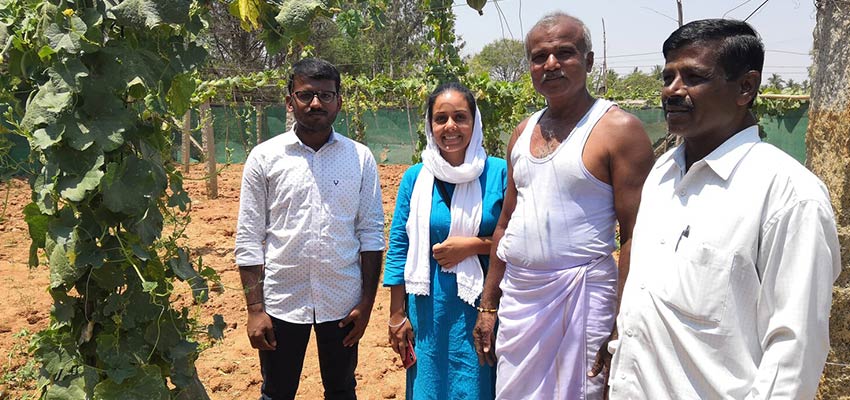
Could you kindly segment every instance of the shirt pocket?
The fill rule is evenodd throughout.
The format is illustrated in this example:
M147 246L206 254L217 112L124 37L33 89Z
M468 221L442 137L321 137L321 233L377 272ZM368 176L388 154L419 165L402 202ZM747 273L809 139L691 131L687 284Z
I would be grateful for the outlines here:
M683 252L677 252L672 259L671 267L660 280L660 285L656 288L657 295L665 304L685 317L698 321L714 324L720 324L727 305L732 265L732 257L707 244L700 244Z
M361 200L361 195L360 191L361 187L360 182L361 177L352 172L332 178L326 185L329 194L328 213L333 219L349 223L353 223L359 209L359 205Z

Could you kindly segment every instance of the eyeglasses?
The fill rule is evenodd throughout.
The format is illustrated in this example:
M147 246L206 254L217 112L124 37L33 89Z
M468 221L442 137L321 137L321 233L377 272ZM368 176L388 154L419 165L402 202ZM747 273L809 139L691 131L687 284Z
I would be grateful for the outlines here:
M332 91L297 91L293 93L296 99L305 104L308 104L312 102L314 97L318 97L319 101L326 104L333 102L337 98L337 93Z

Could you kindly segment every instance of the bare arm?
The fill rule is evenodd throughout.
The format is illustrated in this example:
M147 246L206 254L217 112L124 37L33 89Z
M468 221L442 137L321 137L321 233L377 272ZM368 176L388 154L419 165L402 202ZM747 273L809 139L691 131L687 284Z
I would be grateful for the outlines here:
M394 351L399 354L402 360L406 360L408 341L413 342L415 336L410 321L408 320L405 308L405 297L407 296L404 284L391 286L391 293L390 316L388 323L388 334L390 343Z
M263 285L264 271L264 265L257 265L253 266L243 266L239 267L240 278L242 283L246 299L248 316L247 329L249 340L253 348L261 350L274 350L276 346L276 341L270 316L265 312L264 305Z
M438 264L444 268L452 268L466 258L476 255L490 254L492 239L491 237L463 237L453 236L440 243L435 244L432 248L432 253Z
M614 207L620 230L620 253L618 267L618 301L621 297L629 270L631 241L640 201L642 187L654 161L654 156L649 138L638 119L621 110L622 116L618 117L617 128L612 130L609 164L612 185L614 192ZM619 300L617 308L619 311Z
M501 213L493 234L490 250L490 262L488 271L484 284L480 305L482 309L494 310L498 308L502 292L499 285L503 278L506 266L505 262L498 258L496 254L499 242L504 235L505 230L516 206L517 198L517 191L512 175L512 166L510 162L513 146L527 124L527 118L514 131L507 147L507 185ZM480 365L486 363L492 366L496 361L495 353L493 347L495 339L494 331L496 318L495 312L480 312L473 331L474 342Z
M348 315L339 323L340 328L354 322L354 327L343 340L343 345L350 347L355 345L363 335L367 326L375 300L380 272L383 251L364 251L360 253L361 263L362 295L361 300Z
M620 238L620 249L618 265L618 278L616 314L619 310L619 304L628 274L630 263L631 240L640 201L642 186L654 162L654 157L649 139L639 120L622 110L615 110L606 114L603 127L607 133L606 138L609 175L614 194L614 207L619 226ZM607 352L607 340L601 347L595 364L588 375L595 376L610 365L611 355ZM616 325L612 331L609 341L617 338Z

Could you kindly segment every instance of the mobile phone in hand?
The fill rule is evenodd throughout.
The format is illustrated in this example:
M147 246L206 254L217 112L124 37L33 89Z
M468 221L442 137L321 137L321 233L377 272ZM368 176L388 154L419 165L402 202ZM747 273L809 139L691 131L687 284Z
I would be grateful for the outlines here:
M407 341L406 356L403 360L403 365L405 369L407 369L414 365L417 360L412 341L408 337Z

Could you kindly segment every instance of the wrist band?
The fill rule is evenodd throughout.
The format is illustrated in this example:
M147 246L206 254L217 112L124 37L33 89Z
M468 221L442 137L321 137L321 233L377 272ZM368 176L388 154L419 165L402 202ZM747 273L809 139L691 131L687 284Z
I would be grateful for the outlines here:
M391 328L396 328L400 327L406 323L408 319L406 315L403 320L399 323L395 325L391 324L390 321L389 319L388 321L388 326Z
M498 309L494 308L492 309L488 308L476 307L479 312L488 313L496 313Z

